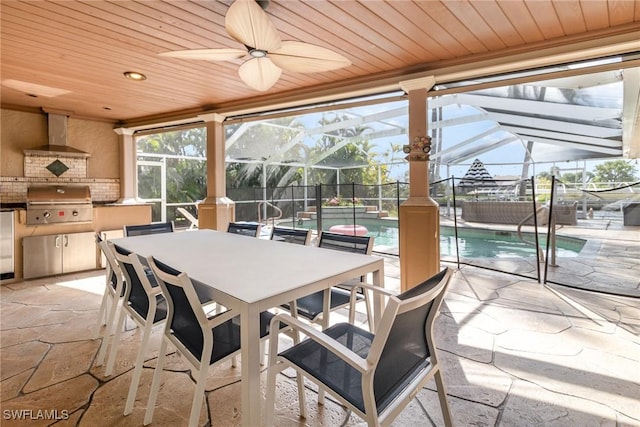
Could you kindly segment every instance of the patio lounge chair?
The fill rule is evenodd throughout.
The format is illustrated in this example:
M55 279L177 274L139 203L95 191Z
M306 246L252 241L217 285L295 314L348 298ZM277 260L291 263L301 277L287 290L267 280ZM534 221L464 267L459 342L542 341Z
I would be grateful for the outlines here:
M190 223L189 230L198 228L198 219L194 217L191 213L184 208L178 206L177 210L180 214L186 218Z

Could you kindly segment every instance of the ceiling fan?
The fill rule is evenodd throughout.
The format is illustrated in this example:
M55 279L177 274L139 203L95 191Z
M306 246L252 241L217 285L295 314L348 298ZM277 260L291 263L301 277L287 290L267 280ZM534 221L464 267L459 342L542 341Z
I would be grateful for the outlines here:
M234 60L249 54L250 58L241 65L238 72L241 79L248 86L259 91L265 91L272 87L279 79L283 69L294 72L307 73L329 71L349 66L351 62L342 55L326 48L298 41L282 41L272 22L256 0L236 0L229 8L225 17L225 28L231 37L244 45L245 49L227 48L182 50L159 53L161 56L184 59L219 61Z

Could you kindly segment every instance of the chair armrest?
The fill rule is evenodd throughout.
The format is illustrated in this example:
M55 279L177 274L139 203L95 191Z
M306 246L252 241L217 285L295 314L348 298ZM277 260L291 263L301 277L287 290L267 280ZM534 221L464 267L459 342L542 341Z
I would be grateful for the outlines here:
M359 282L361 283L348 284L347 286L352 288L351 291L352 296L359 288L364 290L364 289L372 291L375 293L377 293L389 296L396 296L396 293L390 291L386 289L381 286L377 286L369 284L365 282Z
M355 305L358 301L357 296L358 290L362 290L362 294L364 294L364 303L366 304L368 321L370 326L370 331L374 333L372 314L369 299L366 291L370 291L375 294L390 297L396 294L379 286L371 285L364 282L349 284L351 288L350 294L349 315L349 323L354 324L355 320Z
M322 332L315 329L309 325L285 313L279 313L271 320L270 329L270 334L269 339L273 346L277 345L277 336L280 332L277 322L281 322L287 325L295 331L300 331L310 339L318 343L323 346L350 365L359 371L363 373L367 372L370 368L370 364L364 359L359 356L354 352L345 347L337 341Z
M208 321L206 326L212 329L217 326L239 315L235 310L229 309L221 313L217 313L207 318Z

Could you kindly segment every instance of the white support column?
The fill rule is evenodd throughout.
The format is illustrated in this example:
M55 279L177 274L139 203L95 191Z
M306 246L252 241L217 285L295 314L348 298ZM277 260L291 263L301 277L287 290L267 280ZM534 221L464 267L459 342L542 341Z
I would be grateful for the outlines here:
M409 162L409 197L399 208L399 247L401 278L401 290L406 291L439 272L440 266L439 227L439 205L429 196L429 154L431 147L431 140L427 135L427 92L436 83L433 76L408 81L400 82L401 88L408 93L409 101L409 142L403 147Z
M226 230L228 223L235 220L235 203L230 199L226 197L226 178L224 121L226 117L216 113L212 113L198 116L206 122L207 134L207 198L198 205L198 212L199 228L206 228L220 230Z
M119 136L120 154L120 197L117 203L122 204L136 204L141 203L137 196L137 179L136 158L137 154L136 145L133 136L134 130L126 128L117 128L113 131Z

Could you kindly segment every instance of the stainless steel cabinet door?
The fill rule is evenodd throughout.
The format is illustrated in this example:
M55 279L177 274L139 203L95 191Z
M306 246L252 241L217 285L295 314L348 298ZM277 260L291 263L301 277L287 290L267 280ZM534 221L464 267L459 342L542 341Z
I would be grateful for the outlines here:
M14 277L14 212L0 212L0 279L9 279Z
M63 256L62 263L62 267L63 273L67 273L79 271L95 269L97 254L95 240L95 234L92 232L76 233L62 235Z
M51 235L47 236L36 236L23 238L23 275L24 279L58 274L62 274L62 235Z

